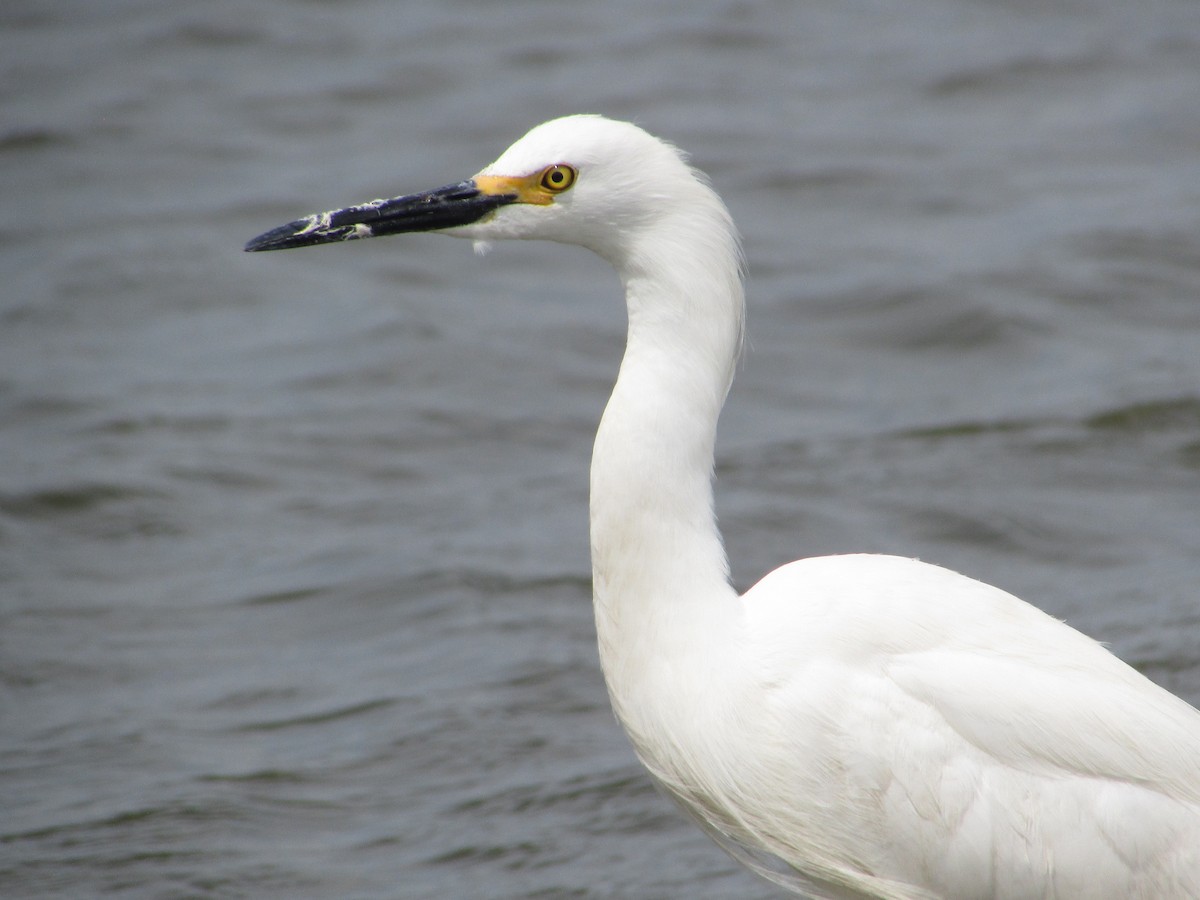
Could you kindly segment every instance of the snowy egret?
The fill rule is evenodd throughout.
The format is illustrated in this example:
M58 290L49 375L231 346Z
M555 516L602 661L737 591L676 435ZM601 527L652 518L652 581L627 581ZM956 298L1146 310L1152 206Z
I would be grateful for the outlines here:
M659 784L733 856L782 886L820 898L1200 897L1200 712L1139 674L1096 642L1001 590L931 564L879 554L806 558L774 570L741 597L731 588L724 547L713 515L712 476L717 419L731 382L743 328L742 267L738 236L723 201L677 149L630 124L595 116L570 116L537 126L472 179L448 187L306 217L254 238L246 250L271 250L411 231L439 231L483 242L506 238L545 239L587 246L616 267L624 286L629 319L626 352L596 436L591 470L590 525L595 616L601 661L613 707L641 760Z

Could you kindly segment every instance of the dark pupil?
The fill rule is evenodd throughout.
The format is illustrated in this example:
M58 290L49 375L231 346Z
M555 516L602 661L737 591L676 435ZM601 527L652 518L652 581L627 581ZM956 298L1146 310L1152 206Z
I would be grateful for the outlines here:
M551 173L550 178L553 183L557 184L561 183L564 177L562 172L556 170Z

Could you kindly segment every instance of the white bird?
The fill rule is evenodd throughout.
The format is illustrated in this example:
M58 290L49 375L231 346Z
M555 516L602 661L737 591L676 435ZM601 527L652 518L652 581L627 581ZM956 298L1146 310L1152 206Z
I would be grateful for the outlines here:
M823 898L1200 898L1200 712L1133 670L1091 639L1002 590L923 562L881 554L806 558L776 569L740 597L733 588L713 509L712 480L716 426L740 350L743 325L742 264L738 236L724 203L678 150L631 124L594 116L570 116L535 127L474 178L446 188L307 217L257 237L246 250L269 250L409 231L441 231L483 242L512 237L582 244L610 262L621 275L628 309L628 342L614 389L599 426L591 466L590 526L595 615L601 664L615 712L652 777L734 857L787 889Z

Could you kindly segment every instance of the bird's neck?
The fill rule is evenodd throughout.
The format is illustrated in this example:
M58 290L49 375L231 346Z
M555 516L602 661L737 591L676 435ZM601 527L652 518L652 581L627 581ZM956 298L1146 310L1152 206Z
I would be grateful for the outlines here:
M650 234L636 243L640 250L620 261L629 314L628 342L617 381L598 430L592 459L590 512L594 599L601 660L619 716L626 692L640 689L650 665L670 664L681 655L700 652L707 641L718 639L722 620L736 614L736 595L729 584L728 565L713 511L712 478L716 427L742 341L743 302L738 241L720 201L664 223L662 238Z

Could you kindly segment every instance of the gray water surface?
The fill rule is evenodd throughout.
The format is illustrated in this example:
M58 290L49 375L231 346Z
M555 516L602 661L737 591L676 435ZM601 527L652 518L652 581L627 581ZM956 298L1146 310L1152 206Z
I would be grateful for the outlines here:
M1200 703L1200 8L1193 2L970 2L597 4L276 0L192 2L9 3L0 21L0 805L0 894L6 897L267 898L768 898L774 890L739 870L652 790L608 710L591 624L585 505L589 446L621 354L624 320L616 277L586 252L556 245L506 245L480 260L465 242L424 235L263 256L242 254L244 240L302 214L469 177L537 121L582 110L629 118L688 149L727 200L743 231L751 271L749 345L718 441L718 506L739 586L797 555L866 550L920 556L1004 587L1080 627L1169 689Z

